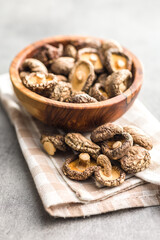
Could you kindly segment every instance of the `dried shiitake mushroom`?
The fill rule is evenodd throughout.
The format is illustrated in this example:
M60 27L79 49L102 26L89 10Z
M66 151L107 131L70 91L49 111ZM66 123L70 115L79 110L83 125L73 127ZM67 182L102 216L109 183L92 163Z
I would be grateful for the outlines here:
M116 49L121 52L123 51L123 49L119 43L117 41L113 40L105 40L102 44L102 48L104 52L107 51L112 48Z
M45 96L49 96L51 92L57 83L57 81L55 75L48 73L50 74L46 74L38 72L34 72L29 74L28 74L22 78L22 81L25 86L26 87L31 90L39 94L41 94Z
M103 186L113 187L114 186L118 186L124 182L125 178L125 174L119 167L115 166L112 167L111 163L108 157L102 154L98 156L97 161L97 165L100 165L101 167L96 168L94 174L95 172L96 185L99 186L99 184Z
M92 87L91 87L89 92L90 96L94 98L98 101L103 101L108 99L108 96L106 91L105 90L104 85L100 84L101 83L97 83Z
M107 80L108 74L109 73L102 73L102 75L101 73L96 81L98 83L103 84L101 85L105 86Z
M48 135L48 134L46 135L42 135L41 138L41 142L45 151L50 155L54 155L57 149L61 151L65 152L69 149L65 142L64 137L63 135L56 134L52 135Z
M119 70L126 69L130 70L131 72L132 65L132 61L129 56L124 53L119 51L116 49L111 49L105 52L105 66L108 72L111 73L112 73Z
M88 153L89 154L95 159L96 159L100 152L100 147L94 143L83 136L82 134L78 133L68 133L65 137L65 141L67 145L73 149L78 152Z
M74 65L75 59L71 57L60 57L57 59L53 60L51 67L51 71L55 74L59 75L63 75L68 76L68 75L72 69Z
M97 39L89 38L85 39L81 40L83 39L81 39L70 42L78 49L88 47L92 48L96 48L97 49L101 47L101 41Z
M114 97L121 94L127 89L128 83L131 79L132 78L132 74L129 70L125 69L121 70L120 70L116 72L115 72L108 76L105 86L105 89L109 97Z
M68 102L71 96L72 92L72 87L70 83L64 82L58 82L58 83L54 88L49 97L50 98L57 101L64 102Z
M102 146L102 152L111 159L113 160L117 160L121 158L128 152L130 148L133 144L133 140L130 134L125 132L122 132L124 133L113 135L115 136L103 142L101 148Z
M95 129L91 134L91 140L94 142L101 142L111 138L115 136L113 135L120 134L123 132L123 129L120 125L111 123L107 123L105 124L100 126Z
M143 132L142 130L137 127L133 126L125 126L124 129L124 131L128 132L132 137L133 139L134 144L138 144L138 145L147 149L147 150L151 150L153 147L152 141L150 137Z
M96 163L93 159L91 159L89 154L87 153L81 153L79 156L75 155L67 159L66 160L64 164L62 169L64 174L65 175L70 178L76 180L80 181L81 180L85 180L91 176L95 170L97 164Z
M52 63L53 60L59 58L61 55L62 57L63 51L63 45L61 44L58 45L58 47L53 46L49 44L46 44L39 49L38 50L33 56L33 58L35 58L42 62L43 63L47 66Z
M94 67L93 66L89 61L88 61L81 60L77 61L72 70L69 76L69 79L72 85L72 89L76 91L82 91L80 90L87 92L94 81L95 79Z
M75 47L73 45L69 44L67 46L66 44L64 51L64 55L69 57L76 58L77 56L77 51Z
M36 72L40 72L46 74L48 73L48 71L45 65L40 61L36 59L32 58L27 58L27 60L26 58L22 64L20 71L25 72L30 72L28 73Z
M147 168L150 164L150 160L151 158L149 153L145 148L138 146L132 146L129 150L128 152L120 161L122 169L127 172L133 174L142 171Z
M92 97L86 93L80 93L82 94L77 94L73 96L69 99L69 102L76 103L94 103L98 101L93 97Z
M89 61L93 64L95 72L99 73L102 72L103 72L103 66L101 58L99 53L96 49L92 48L83 48L79 50L78 53L78 59L81 60L85 60Z

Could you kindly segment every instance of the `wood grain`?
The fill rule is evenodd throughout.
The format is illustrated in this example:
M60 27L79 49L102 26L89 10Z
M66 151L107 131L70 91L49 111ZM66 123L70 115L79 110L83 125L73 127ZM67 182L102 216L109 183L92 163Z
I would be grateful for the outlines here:
M30 114L41 121L46 124L51 125L62 128L67 131L89 131L102 124L106 122L110 122L114 121L123 115L132 105L138 94L140 90L142 85L143 73L142 66L139 60L131 52L126 49L123 50L132 58L133 64L133 71L134 79L132 84L129 89L122 94L108 100L96 103L83 104L69 103L65 103L52 100L39 95L26 88L22 83L19 74L18 70L25 58L30 57L36 52L38 48L47 43L56 45L59 41L66 45L70 41L80 39L84 39L88 37L76 36L59 36L45 39L32 44L27 47L18 54L13 60L10 67L10 75L11 81L13 85L15 93L17 97L21 103ZM104 40L100 39L102 42Z

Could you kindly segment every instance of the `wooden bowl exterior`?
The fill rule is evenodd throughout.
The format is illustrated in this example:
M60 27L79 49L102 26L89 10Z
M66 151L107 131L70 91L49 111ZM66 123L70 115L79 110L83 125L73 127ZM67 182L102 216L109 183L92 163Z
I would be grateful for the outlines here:
M125 49L123 50L132 58L133 64L134 76L134 80L132 84L129 89L122 94L118 96L105 101L103 101L96 103L83 104L69 103L65 103L52 100L39 95L26 88L22 83L19 74L18 70L25 58L31 57L33 53L40 47L46 43L53 44L57 44L59 41L65 44L70 41L80 39L84 39L87 37L77 36L61 36L45 39L40 41L32 44L20 52L14 59L11 64L10 69L10 76L11 80L15 93L17 97L21 103L30 114L47 125L51 125L67 130L82 132L91 130L98 126L107 122L112 122L120 117L130 108L137 96L139 92L142 85L142 81L143 73L141 64L139 61L132 53Z

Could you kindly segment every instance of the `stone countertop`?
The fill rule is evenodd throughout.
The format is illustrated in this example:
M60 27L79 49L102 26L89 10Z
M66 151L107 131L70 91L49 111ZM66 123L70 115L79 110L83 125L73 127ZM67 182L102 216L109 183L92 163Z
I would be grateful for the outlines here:
M141 1L137 0L133 1L123 0L91 0L93 1L85 0L77 1L71 0L47 1L30 0L26 1L18 0L0 0L0 14L1 18L0 25L1 32L0 69L0 73L7 72L11 61L18 52L27 45L37 40L54 35L65 35L70 34L98 36L104 38L112 38L117 40L137 55L141 60L143 64L145 73L143 86L139 98L160 121L160 82L159 78L160 72L159 62L160 42L160 34L159 30L160 16L159 12L160 6L160 0L155 0ZM0 195L0 239L28 239L26 240L35 239L54 239L58 240L63 239L96 239L146 239L160 239L160 207L154 207L126 210L95 216L85 218L69 219L55 219L49 216L44 210L26 163L19 147L14 129L10 123L2 107L0 106L0 176L1 180Z

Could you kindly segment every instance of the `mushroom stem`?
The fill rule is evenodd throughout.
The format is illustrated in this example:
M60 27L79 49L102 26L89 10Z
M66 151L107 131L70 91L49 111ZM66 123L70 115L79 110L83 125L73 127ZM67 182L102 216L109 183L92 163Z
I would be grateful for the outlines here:
M81 153L79 156L79 166L89 167L90 163L90 155L87 153Z
M108 157L102 154L100 154L97 159L97 164L103 167L104 174L108 177L112 175L112 166L110 161Z

